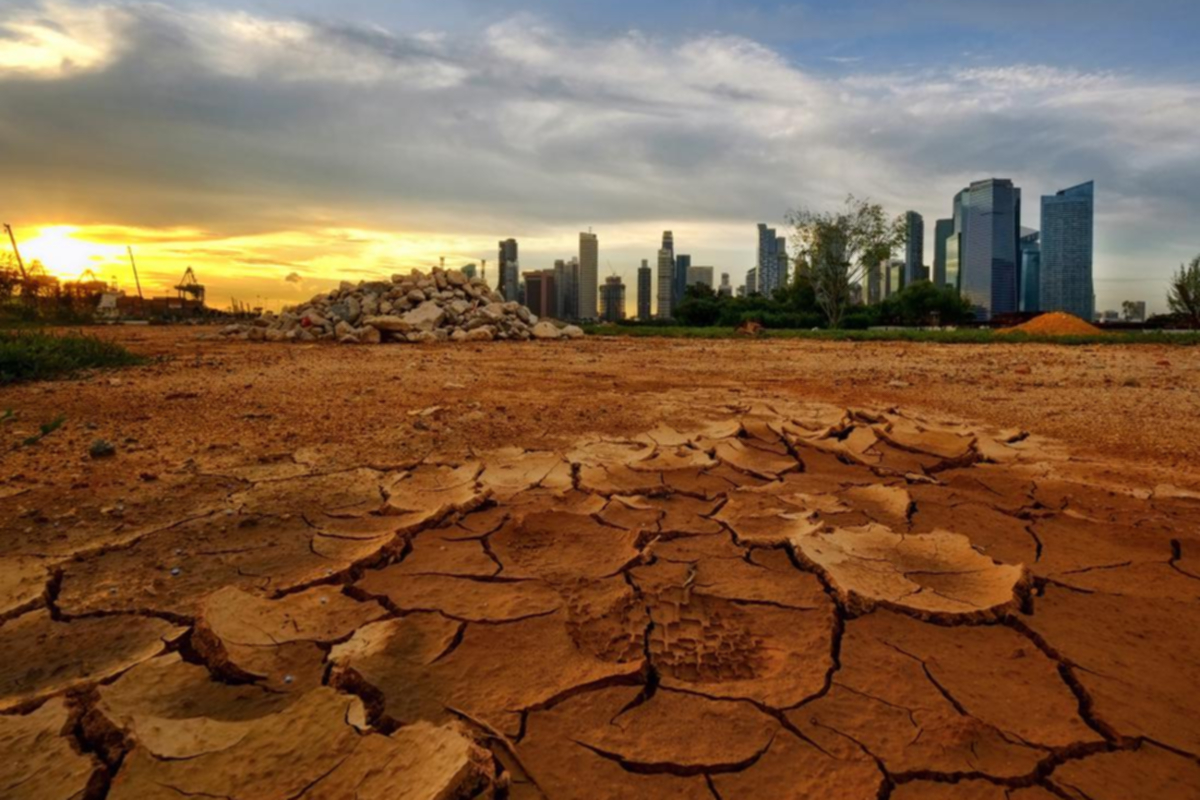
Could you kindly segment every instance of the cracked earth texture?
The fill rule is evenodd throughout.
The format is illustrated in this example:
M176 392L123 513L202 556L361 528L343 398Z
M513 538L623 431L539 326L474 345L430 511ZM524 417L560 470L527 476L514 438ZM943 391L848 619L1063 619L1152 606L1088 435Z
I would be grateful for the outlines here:
M346 462L312 446L252 458L237 446L207 449L122 497L91 505L25 475L4 483L0 559L0 796L16 800L86 798L408 798L418 800L610 798L988 800L1197 798L1200 788L1200 492L1192 479L1079 455L1060 440L899 406L863 407L765 397L693 407L694 424L579 434L554 447L498 446Z

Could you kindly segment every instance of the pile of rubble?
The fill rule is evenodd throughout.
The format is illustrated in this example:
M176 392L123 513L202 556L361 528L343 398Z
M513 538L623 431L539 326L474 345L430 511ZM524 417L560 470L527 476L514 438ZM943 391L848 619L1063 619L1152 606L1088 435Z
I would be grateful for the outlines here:
M394 275L390 281L342 283L339 288L277 315L269 311L251 324L233 324L221 329L222 337L271 342L301 342L334 341L345 344L457 342L550 340L584 337L583 330L573 325L562 326L539 318L519 303L506 301L482 280L459 271L435 268L429 276L413 269L410 275Z

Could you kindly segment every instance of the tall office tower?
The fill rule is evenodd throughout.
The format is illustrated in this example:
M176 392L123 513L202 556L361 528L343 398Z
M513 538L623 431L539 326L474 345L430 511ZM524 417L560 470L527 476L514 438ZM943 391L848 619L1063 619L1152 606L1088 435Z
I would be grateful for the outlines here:
M647 259L643 259L638 271L637 294L637 320L642 321L649 321L652 316L652 296L653 272Z
M679 305L683 301L689 282L689 273L691 269L691 255L680 254L675 256L673 295L673 307Z
M569 260L556 260L555 265L556 287L558 299L557 307L560 319L573 321L579 319L578 307L579 265L578 259L573 258Z
M675 260L671 251L665 248L660 250L658 254L657 297L657 318L663 320L672 319L673 310L674 274Z
M758 252L756 268L756 288L759 293L769 297L775 290L783 285L784 277L780 272L786 272L786 261L781 265L779 246L783 239L777 236L776 230L761 223L758 226Z
M721 282L718 290L718 294L724 297L732 297L734 291L730 281L730 275L727 273L721 273Z
M1041 310L1041 301L1040 297L1041 287L1041 259L1040 236L1037 231L1023 233L1021 240L1021 279L1022 293L1020 311L1025 312L1036 312Z
M867 289L866 298L867 303L873 305L879 304L884 297L883 290L884 275L883 275L885 267L883 262L873 264L869 264L866 268Z
M625 303L626 287L619 276L614 275L607 278L604 285L600 287L600 298L601 302L600 317L603 321L615 323L625 319Z
M661 249L669 251L673 259L675 255L673 232L671 231L664 231L662 238L662 245Z
M884 275L884 298L888 298L902 290L906 284L906 261L897 259L884 260L881 265Z
M977 316L982 319L1018 311L1020 304L1020 248L1021 190L1013 185L1011 180L989 179L976 182L955 197L956 244L952 236L947 248L948 271L956 264L960 290L976 309Z
M779 283L777 288L782 288L787 286L789 277L789 269L790 263L787 248L787 241L785 237L776 237L777 274Z
M593 320L598 318L598 287L599 283L598 262L598 238L593 232L580 233L580 243L578 289L578 314L580 319Z
M508 273L507 268L508 263L519 264L518 249L518 244L516 240L511 238L499 242L499 256L497 264L499 277L496 289L503 296L508 297L506 290Z
M686 282L686 286L703 285L710 289L714 289L715 275L715 271L713 267L707 266L689 266L687 271ZM681 266L677 258L677 270Z
M519 302L521 298L521 288L518 263L513 260L505 264L504 268L501 272L501 280L504 288L501 294L508 301L515 301Z
M1093 319L1095 307L1093 268L1094 236L1094 182L1089 182L1042 198L1041 303L1043 311L1065 311L1086 320Z
M747 271L745 286L745 295L749 296L760 293L759 280L759 272L758 268L752 268Z
M924 237L925 229L923 216L914 211L908 211L905 216L906 245L905 252L905 284L911 284L921 280L927 280L924 264Z
M948 285L947 254L948 241L954 234L954 219L944 219L935 222L934 245L933 283L939 288Z
M526 294L525 303L531 312L539 317L559 318L557 279L556 270L542 270L540 271L523 273Z

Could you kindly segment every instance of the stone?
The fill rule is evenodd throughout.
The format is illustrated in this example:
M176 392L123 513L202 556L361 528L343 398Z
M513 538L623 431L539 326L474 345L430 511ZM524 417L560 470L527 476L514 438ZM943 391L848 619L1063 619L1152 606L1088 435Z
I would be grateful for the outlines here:
M552 323L543 321L533 326L531 333L534 338L542 340L556 340L562 337L562 332Z
M582 328L574 325L568 325L562 328L561 333L565 338L574 339L580 339L585 337L585 333Z
M445 310L434 301L427 301L405 315L404 320L412 329L423 332L431 332L439 326L445 318Z

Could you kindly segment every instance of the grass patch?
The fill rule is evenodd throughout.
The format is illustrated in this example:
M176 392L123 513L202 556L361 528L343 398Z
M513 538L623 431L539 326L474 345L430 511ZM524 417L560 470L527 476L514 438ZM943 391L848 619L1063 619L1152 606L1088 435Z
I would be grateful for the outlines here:
M1053 344L1070 346L1091 345L1172 345L1193 346L1200 345L1200 332L1173 333L1153 332L1118 332L1081 336L1050 336L1019 333L1002 334L985 329L937 330L900 329L892 330L767 330L761 338L783 340L804 340L854 342L923 342L945 344ZM597 326L584 328L589 335L607 337L708 339L739 339L734 328L702 328L646 326Z
M91 336L74 333L61 335L35 331L0 331L0 385L68 376L85 369L122 367L143 363L144 359L130 352L120 345Z

